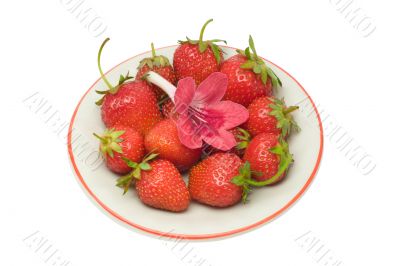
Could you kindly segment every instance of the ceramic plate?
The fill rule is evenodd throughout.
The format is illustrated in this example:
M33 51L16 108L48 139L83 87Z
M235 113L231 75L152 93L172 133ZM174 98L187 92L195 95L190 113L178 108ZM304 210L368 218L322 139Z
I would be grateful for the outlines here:
M277 97L284 97L287 105L299 105L300 109L292 114L302 130L298 133L292 134L289 140L290 150L294 157L295 162L284 180L277 185L257 189L249 196L250 200L246 205L238 204L230 208L218 209L192 202L187 211L180 213L173 213L150 208L141 203L137 197L135 189L130 189L126 195L122 195L122 190L114 185L117 177L102 164L97 167L91 167L90 158L82 158L80 146L83 143L75 139L84 139L89 147L93 147L97 151L98 141L92 136L92 132L102 132L105 128L101 120L100 108L94 104L99 97L94 90L106 90L105 84L99 79L94 84L83 96L78 104L71 120L68 141L68 149L73 168L85 191L105 213L135 230L139 229L153 234L171 237L191 239L201 239L227 236L248 230L270 221L283 212L297 200L305 191L310 184L316 173L321 159L323 146L323 138L322 127L318 112L311 98L300 84L285 71L267 60L266 64L282 79L283 86L277 93ZM110 70L106 75L113 85L117 82L120 74L125 74L128 70L133 75L140 60L152 54L147 52L128 59ZM164 55L172 61L173 54L177 46L157 49L157 54ZM227 58L236 53L234 48L222 47Z

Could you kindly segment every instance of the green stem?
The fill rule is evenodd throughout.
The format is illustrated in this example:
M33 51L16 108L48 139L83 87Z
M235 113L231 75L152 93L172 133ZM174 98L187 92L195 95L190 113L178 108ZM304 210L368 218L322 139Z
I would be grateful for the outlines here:
M255 47L254 42L254 41L251 35L249 35L249 44L250 48L252 51L254 55L254 57L257 61L258 57Z
M291 106L283 110L283 114L285 115L290 113L300 108L298 107L300 106Z
M247 179L246 182L248 184L253 186L258 187L269 185L275 183L280 177L288 168L291 162L292 161L288 160L287 161L284 166L280 168L276 174L272 177L264 181L256 181L251 179Z
M203 35L206 27L209 23L213 21L213 19L209 19L203 26L201 30L199 39L199 43L203 43Z
M98 64L98 68L101 75L101 77L106 84L109 89L111 90L115 89L114 88L106 78L102 70L100 62L101 55L103 48L105 45L110 39L111 38L106 38L100 47L98 54L97 62Z
M155 44L151 43L151 47L152 55L153 58L156 57L156 53L155 50L154 45Z
M106 139L100 136L95 133L93 133L94 136L99 139L102 143L106 143L108 141Z

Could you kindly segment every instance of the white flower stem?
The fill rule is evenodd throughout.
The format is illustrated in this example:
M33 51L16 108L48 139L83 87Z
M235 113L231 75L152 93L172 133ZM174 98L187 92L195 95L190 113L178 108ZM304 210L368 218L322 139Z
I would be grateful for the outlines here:
M163 90L170 98L172 101L173 103L174 101L174 96L177 88L172 84L160 75L152 71L149 71L146 78L149 82L157 86Z

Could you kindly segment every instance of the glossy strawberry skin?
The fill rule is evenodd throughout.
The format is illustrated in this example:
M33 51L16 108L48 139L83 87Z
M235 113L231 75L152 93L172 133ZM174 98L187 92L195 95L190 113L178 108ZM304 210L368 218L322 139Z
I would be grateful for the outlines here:
M179 172L172 163L166 160L158 159L150 163L151 170L146 171L142 171L140 179L136 181L136 188L138 196L143 203L154 208L166 210L174 212L181 212L187 209L190 203L190 197L189 192L183 179Z
M264 96L272 96L272 85L270 77L267 81L265 86L264 85L259 74L255 74L252 69L245 69L241 68L242 64L247 61L247 58L242 55L238 54L233 56L228 59L222 64L220 72L225 73L228 77L228 85L227 90L224 97L225 100L230 100L237 103L241 104L246 107L254 100L259 97Z
M187 77L193 77L197 85L198 85L212 73L219 71L220 67L210 47L209 47L202 53L201 53L197 44L184 43L179 46L175 51L173 60L173 64L177 80ZM222 51L220 55L222 63L223 58Z
M145 149L149 152L157 153L159 158L168 160L172 162L180 171L184 171L188 169L196 163L199 159L201 155L201 149L192 149L188 148L181 143L179 139L178 133L175 121L171 119L165 119L155 125L149 132L145 137Z
M252 178L258 181L263 181L269 179L274 176L277 172L279 168L279 163L280 161L279 156L271 152L270 153L270 149L276 146L279 140L279 136L275 134L265 133L261 133L253 138L250 142L245 152L243 159L244 161L248 161L250 164L252 172L253 171L261 173L263 175L252 175ZM280 181L284 176L283 174L276 182Z
M149 71L153 71L157 73L163 77L171 83L175 85L176 83L176 77L173 69L172 66L153 66L153 68L151 68L147 65L143 65L138 71L136 75L136 80L141 80L144 75ZM166 94L162 89L157 86L150 84L151 87L155 93L158 101L162 100L166 95Z
M239 169L242 164L241 158L232 153L217 153L209 157L208 157L192 168L189 175L189 191L192 199L204 204L216 207L227 207L235 204L241 200L242 192L242 188L230 182L232 178L239 174Z
M274 102L268 97L259 97L252 102L248 107L249 115L249 120L245 123L244 128L247 129L252 136L255 136L261 133L269 133L277 135L281 134L281 129L277 127L277 122L278 124L277 118L269 114L273 109L269 106Z
M161 120L161 114L157 105L157 101L156 96L151 87L144 81L135 81L131 82L125 83L119 88L117 93L113 94L107 94L104 99L101 110L102 119L106 126L106 127L111 128L117 125L121 125L134 128L142 134L146 134L155 124Z
M122 149L122 153L113 152L113 158L106 154L106 166L112 171L119 174L126 174L132 170L126 163L122 158L123 157L135 162L140 162L145 154L144 139L142 135L137 131L128 127L121 126L114 127L115 131L125 131L125 133L119 137L124 141L118 143Z

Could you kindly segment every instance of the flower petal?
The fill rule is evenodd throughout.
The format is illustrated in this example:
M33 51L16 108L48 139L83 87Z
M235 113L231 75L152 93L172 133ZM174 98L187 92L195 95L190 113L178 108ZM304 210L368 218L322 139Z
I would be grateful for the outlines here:
M191 149L196 149L202 147L202 137L199 133L198 126L196 126L191 117L188 113L182 113L179 117L177 123L178 135L181 143L185 146Z
M201 82L196 91L194 97L193 102L197 107L201 107L217 103L222 99L227 89L228 81L227 75L220 72L214 72L208 76L205 80Z
M176 90L174 98L177 113L182 113L186 112L189 106L192 102L195 95L196 88L195 81L192 77L187 77L180 80L179 81L177 85L177 90Z
M249 116L248 110L243 106L239 104L235 103L231 101L221 101L219 103L205 107L203 111L206 116L206 119L210 126L217 129L221 128L226 129L230 129L240 125L245 122L246 122Z
M237 143L234 136L231 132L229 132L224 129L214 130L210 129L207 133L207 135L204 131L202 135L203 136L203 140L210 145L218 149L223 151L227 151L233 148Z

